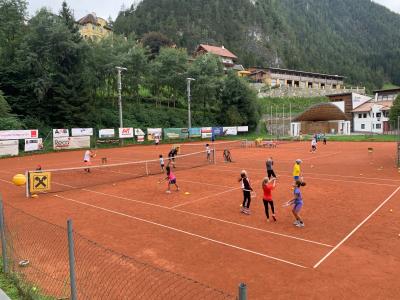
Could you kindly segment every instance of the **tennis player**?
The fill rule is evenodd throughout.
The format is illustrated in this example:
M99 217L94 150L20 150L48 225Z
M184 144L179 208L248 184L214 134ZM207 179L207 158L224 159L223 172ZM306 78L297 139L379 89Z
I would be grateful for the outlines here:
M302 195L300 189L300 187L304 186L307 184L305 182L297 181L294 185L294 197L296 197L292 200L292 204L293 206L292 212L296 220L293 224L297 227L304 227L304 223L301 217L300 216L300 212L303 206L303 200Z
M164 165L165 167L163 156L161 153L159 156L159 158L160 166L163 173L164 171Z
M242 170L240 176L239 182L241 183L241 187L243 191L243 202L241 206L241 212L246 214L250 214L250 209L249 209L251 201L251 191L253 191L253 188L251 187L250 180L248 177L246 170Z
M302 162L301 159L297 159L295 162L293 169L293 174L294 182L299 181L300 181L301 172L301 168L300 166Z
M224 161L227 162L232 162L232 160L230 150L226 149L224 149L223 153Z
M311 151L310 151L311 153L315 153L317 149L317 141L315 137L314 137L311 142Z
M176 191L179 191L179 188L176 182L176 177L171 170L169 166L166 167L167 177L166 176L165 180L168 180L168 188L166 192L167 193L171 193L170 187L171 185L175 185L176 187Z
M84 162L85 166L89 167L87 168L84 169L84 170L89 173L91 172L89 166L90 168L91 164L91 158L94 157L95 157L95 153L91 150L86 150L84 156Z
M273 166L274 164L273 159L271 156L266 162L267 173L268 179L272 179L270 178L272 177L276 178L276 176L274 172Z
M156 146L159 145L160 138L159 138L158 134L154 136L155 144Z
M211 149L209 145L210 144L206 144L206 149L207 159L210 163L211 159Z
M168 165L172 164L173 168L175 168L175 156L176 156L178 152L176 148L172 148L169 153L168 155L169 161L168 160Z
M267 222L269 222L269 206L271 206L272 217L275 222L277 221L275 214L274 205L274 203L272 197L272 190L275 188L276 184L276 178L269 179L267 176L263 181L262 183L263 193L263 202L267 219Z

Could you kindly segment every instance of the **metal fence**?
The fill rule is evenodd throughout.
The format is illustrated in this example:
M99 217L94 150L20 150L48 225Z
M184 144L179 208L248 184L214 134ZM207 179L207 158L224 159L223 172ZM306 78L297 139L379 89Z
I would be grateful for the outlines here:
M106 248L72 231L72 221L68 220L67 229L42 220L8 204L3 204L0 194L0 226L2 247L3 271L30 286L30 290L53 299L167 299L238 299L243 300L247 299L247 289L245 284L239 284L238 296L233 296L184 276L140 261Z

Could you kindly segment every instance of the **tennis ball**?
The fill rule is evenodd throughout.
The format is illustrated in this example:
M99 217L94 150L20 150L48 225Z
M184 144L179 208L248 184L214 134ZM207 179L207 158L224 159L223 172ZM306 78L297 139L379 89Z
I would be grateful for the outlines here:
M32 193L31 198L38 198L38 195L37 194L33 194Z
M17 186L21 186L26 184L26 179L25 175L21 174L17 174L12 178L12 182Z

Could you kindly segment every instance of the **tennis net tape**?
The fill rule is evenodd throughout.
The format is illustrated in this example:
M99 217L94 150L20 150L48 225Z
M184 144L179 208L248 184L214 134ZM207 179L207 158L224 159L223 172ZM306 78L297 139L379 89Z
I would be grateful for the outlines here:
M159 174L163 174L159 159L151 160L130 162L111 164L106 164L69 168L51 169L36 171L28 171L27 190L27 196L30 196L31 185L29 178L38 173L51 173L51 189L45 193L61 192L76 189L80 189L94 186L111 184L117 182ZM201 151L188 154L178 155L172 160L165 158L164 161L166 167L170 162L172 168L172 163L175 165L174 172L199 167L206 166L214 163L215 159L214 150L211 148L209 156L206 151Z

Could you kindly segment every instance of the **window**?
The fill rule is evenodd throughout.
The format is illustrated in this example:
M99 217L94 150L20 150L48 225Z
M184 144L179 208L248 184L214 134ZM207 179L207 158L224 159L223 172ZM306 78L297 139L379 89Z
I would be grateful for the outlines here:
M308 88L313 88L313 83L312 82L308 82Z
M287 80L287 84L288 86L292 86L293 84L292 80Z
M375 127L377 129L381 129L381 124L376 124Z
M295 87L299 87L300 86L300 82L298 81L294 81L294 85Z
M361 124L361 129L365 129L365 124Z
M321 83L321 89L325 89L325 83Z
M335 85L334 83L332 86L333 89L336 89L337 87L336 83Z
M363 116L363 118L367 118L367 113L364 113Z
M362 114L358 114L358 118L362 119L360 118L362 118Z
M379 118L381 117L381 113L376 113L376 117Z

